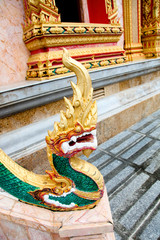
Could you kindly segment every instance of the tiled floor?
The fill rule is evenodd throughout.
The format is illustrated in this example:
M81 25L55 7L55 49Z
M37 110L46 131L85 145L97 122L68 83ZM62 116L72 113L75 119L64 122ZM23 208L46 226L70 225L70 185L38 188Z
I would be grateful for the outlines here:
M90 156L89 161L98 167L103 175L105 180L110 202L115 228L115 232L116 240L125 240L129 239L144 240L155 240L160 239L160 110L149 116L111 139L100 145L96 151Z

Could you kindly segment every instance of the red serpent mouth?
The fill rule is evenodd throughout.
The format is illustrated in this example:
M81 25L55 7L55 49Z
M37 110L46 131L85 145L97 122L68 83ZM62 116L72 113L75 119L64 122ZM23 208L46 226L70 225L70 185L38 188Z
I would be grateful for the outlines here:
M75 142L79 143L88 142L92 141L94 137L93 136L92 134L87 134L84 136L78 137L76 141L77 142L72 141L72 139L69 143L69 146L73 146L77 143Z
M70 140L62 143L61 147L64 153L64 154L68 154L72 153L76 151L80 151L84 149L96 149L97 145L96 130L97 129L95 129L90 132L85 132L78 136L72 136Z

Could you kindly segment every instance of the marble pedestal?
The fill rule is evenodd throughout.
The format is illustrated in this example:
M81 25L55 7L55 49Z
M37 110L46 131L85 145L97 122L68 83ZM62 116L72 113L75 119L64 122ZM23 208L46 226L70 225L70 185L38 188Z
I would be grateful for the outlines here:
M3 240L56 240L92 240L90 239L99 240L115 240L113 230L113 225L112 218L107 194L105 189L105 193L99 204L94 209L88 210L77 211L67 212L53 212L49 210L27 204L20 202L15 198L5 192L0 192L0 239Z

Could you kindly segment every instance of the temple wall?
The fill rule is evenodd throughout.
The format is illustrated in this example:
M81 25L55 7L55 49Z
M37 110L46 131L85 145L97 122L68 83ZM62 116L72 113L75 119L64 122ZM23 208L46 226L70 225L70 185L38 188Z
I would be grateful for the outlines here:
M120 21L121 26L124 28L123 19L123 11L122 4L122 0L117 0L118 12L118 18ZM124 47L124 34L122 34L119 41L118 41L117 45L123 47Z
M23 0L1 0L0 3L0 59L0 86L7 85L24 80L26 75L27 65L27 61L29 56L29 52L26 47L22 39L23 35L22 25L23 23L24 17Z
M45 119L54 115L58 114L60 110L66 110L65 105L63 100L58 100L60 101L54 101L50 103L24 111L7 117L3 118L0 119L0 134L4 134L6 133L28 125ZM156 71L158 72L151 73L119 82L104 86L104 97L110 96L116 94L117 94L128 89L131 89L137 86L144 85L142 84L148 83L159 77L160 77L160 71ZM151 112L153 110L152 108L152 106L148 106ZM119 127L118 131L119 131L123 130ZM136 117L138 116L135 116L132 118Z

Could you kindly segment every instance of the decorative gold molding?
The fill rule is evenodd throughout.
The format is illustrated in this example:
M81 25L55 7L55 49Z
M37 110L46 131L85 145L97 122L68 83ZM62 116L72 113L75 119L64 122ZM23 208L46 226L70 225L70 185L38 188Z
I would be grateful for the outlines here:
M113 43L117 42L120 38L120 36L104 36L101 35L97 36L55 36L54 38L52 37L45 37L42 39L36 39L31 42L26 43L28 50L32 51L40 49L46 47L51 47L64 46L69 46L82 44L101 43L113 42Z
M138 9L138 14L137 12L138 16L138 20L139 18L138 25L138 33L139 31L138 37L138 41L141 45L142 48L141 34L142 36L141 27L142 22L141 19L141 0L138 0L138 7L137 5Z
M124 30L125 42L125 46L127 45L129 46L132 42L132 30L131 15L131 1L129 0L123 0L123 12L124 26Z
M79 48L69 49L70 56L74 57L81 56L82 56L82 59L86 57L84 56L90 56L90 58L94 58L96 54L100 55L105 54L112 54L112 55L119 52L120 53L124 52L121 46L108 46L104 47L104 46L102 47L89 47ZM60 50L54 51L54 48L53 51L38 53L30 56L28 62L29 63L36 63L40 61L44 61L43 62L47 60L50 61L55 61L61 59L62 57L63 50Z
M109 24L86 24L82 23L76 24L63 23L61 24L44 24L32 26L26 29L24 29L24 32L23 39L28 49L31 51L46 47L64 46L69 45L95 43L114 42L118 42L119 39L122 34L123 30L120 24L111 25Z
M58 24L52 23L44 23L36 24L30 23L25 26L24 24L23 30L25 35L28 31L30 31L34 28L39 30L36 31L41 31L41 29L46 28L46 32L49 27L54 28L61 28L63 29L63 33L75 33L74 30L75 28L79 29L83 28L83 30L82 32L86 33L93 32L91 33L95 32L95 28L103 28L105 29L103 30L108 31L105 28L113 28L117 27L120 28L120 32L124 31L119 23L111 24L105 24L87 23L56 23ZM44 33L43 31L38 34ZM58 31L57 33L59 33Z
M61 64L60 65L48 66L46 63L46 67L42 67L44 66L41 61L40 63L39 66L40 67L31 69L32 68L31 64L27 72L27 80L44 80L57 78L59 75L70 74L72 73L65 67ZM89 70L98 68L102 68L107 67L113 65L125 63L127 60L126 56L124 55L121 56L104 58L100 59L94 59L90 61L84 61L80 62L85 66L85 68Z
M141 40L141 4L140 0L136 1L132 0L123 0L123 8L124 26L124 32L125 42L124 49L126 50L126 54L129 60L131 61L139 59L144 59L145 57L143 53L142 45ZM133 42L133 24L134 24L132 18L133 12L132 3L137 4L137 12L138 19L137 26L137 32L135 33L134 34L137 34L137 42ZM133 1L135 2L132 2Z

